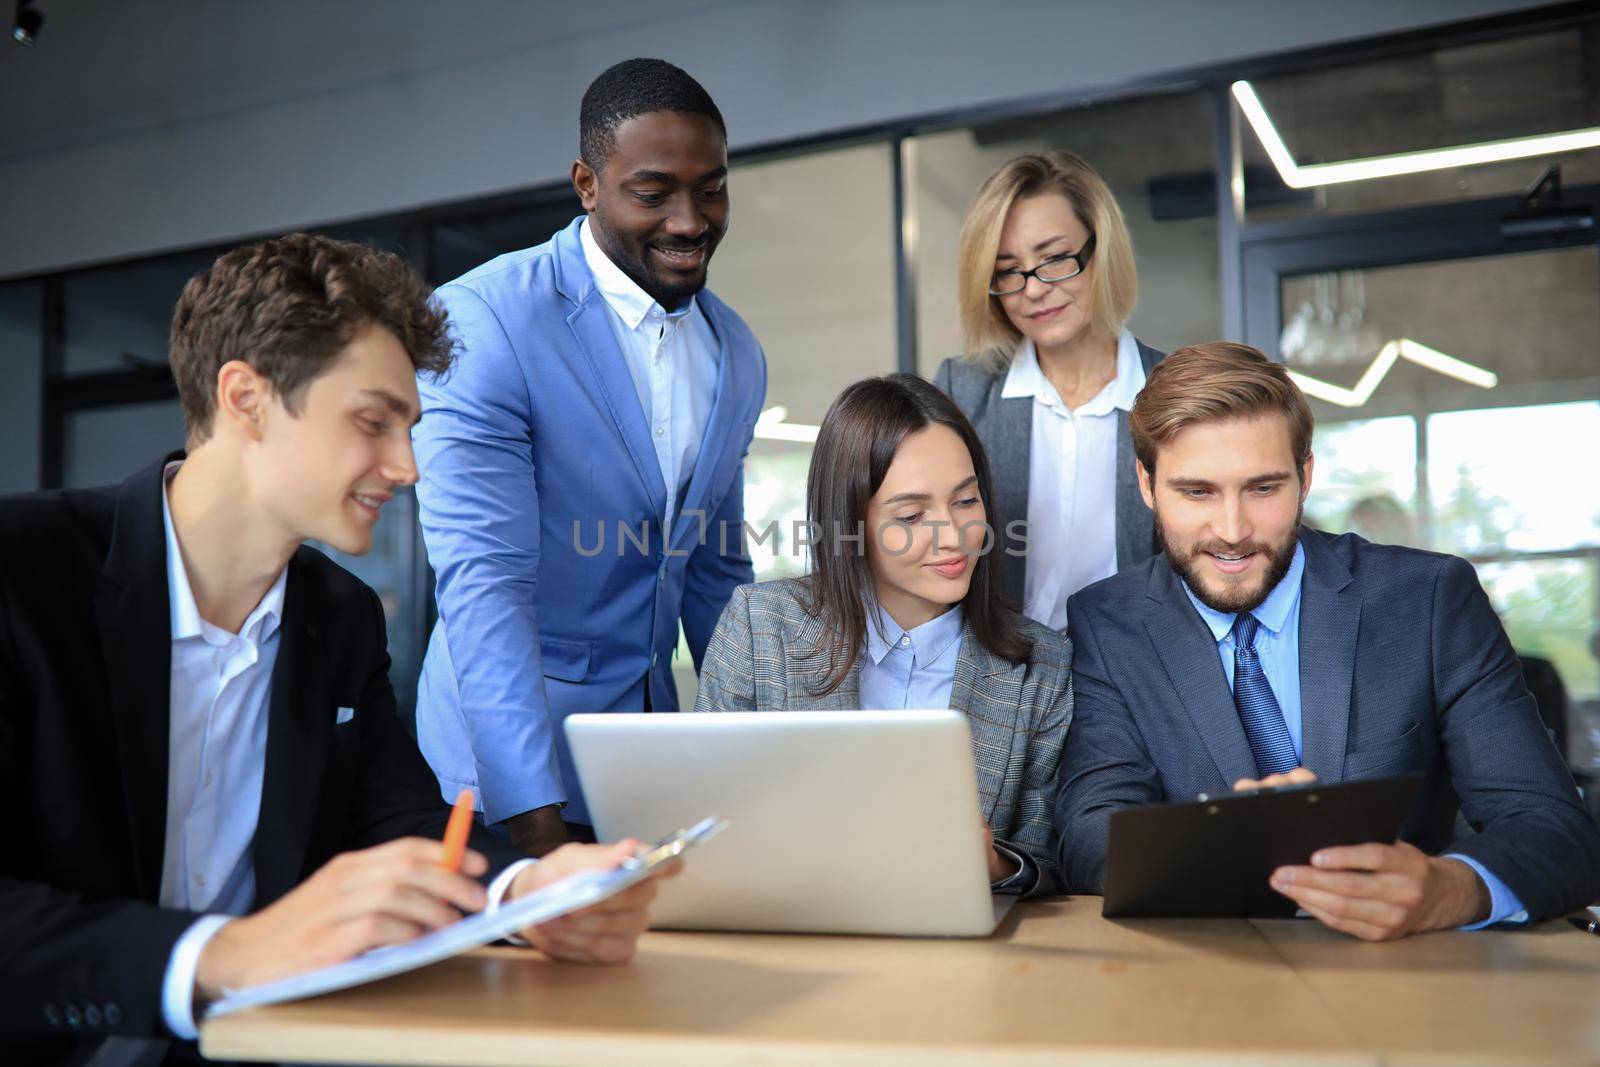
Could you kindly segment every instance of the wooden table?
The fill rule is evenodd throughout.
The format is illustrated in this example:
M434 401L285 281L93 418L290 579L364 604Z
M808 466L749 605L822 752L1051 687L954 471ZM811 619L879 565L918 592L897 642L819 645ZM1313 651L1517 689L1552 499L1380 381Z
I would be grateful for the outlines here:
M554 964L520 949L488 949L362 988L218 1019L202 1027L202 1050L213 1058L428 1065L637 1064L714 1066L725 1064L1157 1064L1600 1063L1600 940L1558 922L1527 931L1430 934L1383 946L1356 943L1308 921L1162 920L1113 922L1100 919L1098 897L1020 904L991 939L972 941L661 932L646 935L633 965L612 968Z

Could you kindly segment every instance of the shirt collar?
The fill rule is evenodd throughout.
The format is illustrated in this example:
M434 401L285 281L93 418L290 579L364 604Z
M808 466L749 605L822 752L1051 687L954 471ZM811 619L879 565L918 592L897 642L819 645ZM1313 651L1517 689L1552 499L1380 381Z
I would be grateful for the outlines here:
M1043 397L1041 390L1045 388L1053 389L1043 375L1037 361L1036 351L1032 340L1024 338L1019 345L1011 362L1002 391L1002 398Z
M874 665L880 664L886 656L898 646L902 637L909 636L915 664L919 669L938 659L964 631L964 614L959 604L931 620L908 631L901 628L889 614L870 601L867 610L867 656Z
M184 563L171 514L167 488L182 463L178 461L165 466L163 476L163 514L166 548L167 577L169 596L169 625L173 641L204 636L210 644L224 644L232 635L206 621L200 616ZM258 643L266 640L275 632L281 622L286 586L287 567L285 567L241 628L240 634L250 634L253 628L259 631L254 638Z
M1299 600L1304 570L1304 547L1297 542L1288 571L1260 605L1252 612L1261 626L1275 636L1282 631ZM1219 644L1231 631L1238 613L1224 613L1215 611L1198 598L1184 581L1180 580L1183 590Z
M580 241L584 256L598 290L607 303L630 330L637 330L647 318L655 318L668 323L677 323L691 313L696 307L696 299L692 297L673 312L667 312L632 279L614 263L599 245L593 234L590 220L586 218L580 225Z
M1136 340L1129 330L1124 329L1118 337L1116 377L1093 398L1077 409L1077 414L1092 416L1108 414L1112 410L1130 411L1146 379ZM1033 397L1047 404L1062 405L1059 394L1042 372L1033 341L1025 338L1018 346L1002 389L1002 398Z
M1094 404L1104 397L1109 409L1114 408L1130 413L1138 396L1146 382L1146 377L1140 355L1137 341L1129 330L1124 329L1119 336L1116 377L1089 406Z

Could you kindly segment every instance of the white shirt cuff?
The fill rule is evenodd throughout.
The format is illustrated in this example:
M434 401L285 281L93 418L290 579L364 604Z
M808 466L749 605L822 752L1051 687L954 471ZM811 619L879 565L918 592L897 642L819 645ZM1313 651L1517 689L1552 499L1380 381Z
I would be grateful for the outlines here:
M516 877L524 870L538 862L536 859L529 858L511 863L493 880L487 889L487 902L484 910L484 914L493 914L498 910ZM508 935L506 939L518 944L529 944L526 940L513 933Z
M162 1017L167 1028L180 1039L194 1040L199 1036L193 1013L193 991L198 963L204 948L214 935L234 917L224 915L206 915L194 922L175 943L164 975L162 987Z

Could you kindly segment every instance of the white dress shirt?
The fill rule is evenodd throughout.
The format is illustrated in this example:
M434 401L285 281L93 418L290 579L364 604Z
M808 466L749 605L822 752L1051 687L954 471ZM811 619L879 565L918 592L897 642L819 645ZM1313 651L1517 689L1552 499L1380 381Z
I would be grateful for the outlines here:
M194 924L175 945L163 984L163 1016L168 1027L181 1038L195 1037L191 1000L195 970L205 943L233 916L246 913L254 902L255 878L251 848L256 829L262 787L272 673L278 649L287 571L281 573L235 635L200 618L181 553L165 489L163 499L171 648L170 655L168 793L160 904L165 907L212 912ZM168 485L181 464L166 467Z
M171 642L170 658L168 788L160 903L162 907L208 912L181 936L170 955L162 987L162 1020L177 1037L192 1040L197 1036L191 997L198 963L205 945L232 917L246 914L254 905L255 887L252 847L257 827L264 773L272 674L278 651L288 569L283 570L235 635L206 621L199 614L164 490L163 501ZM489 910L496 908L514 876L532 860L509 866L489 888ZM181 464L173 462L165 471L168 485Z
M587 265L608 308L612 332L628 366L650 433L667 493L665 523L672 523L680 498L690 481L716 395L721 352L710 324L694 297L669 313L611 261L597 243L587 219L580 225L580 240Z
M1024 614L1053 629L1063 629L1067 623L1066 599L1085 586L1117 572L1115 532L1118 427L1117 410L1129 411L1146 380L1137 345L1132 333L1124 330L1118 340L1116 377L1078 409L1069 409L1040 368L1032 341L1025 339L1018 349L1002 389L1002 398L1033 397L1029 466L1028 553L1025 571Z
M170 665L170 717L165 849L159 902L165 907L239 915L245 913L254 899L255 877L249 849L255 833L263 780L271 678L278 650L287 571L281 573L235 635L206 621L199 614L164 493L171 646Z

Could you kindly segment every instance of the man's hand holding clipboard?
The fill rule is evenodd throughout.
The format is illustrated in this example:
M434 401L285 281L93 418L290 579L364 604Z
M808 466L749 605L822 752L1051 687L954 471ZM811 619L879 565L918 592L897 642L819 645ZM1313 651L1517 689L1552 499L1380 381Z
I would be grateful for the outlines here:
M1109 918L1170 917L1291 917L1301 905L1288 886L1338 896L1367 892L1339 905L1320 895L1313 898L1331 918L1386 930L1367 920L1394 921L1381 907L1391 903L1383 894L1412 894L1413 879L1396 876L1399 864L1417 850L1395 842L1417 796L1420 774L1329 784L1320 784L1309 771L1299 769L1262 780L1240 779L1232 792L1200 795L1195 801L1151 804L1117 810L1110 817L1104 913ZM1301 880L1303 872L1322 875L1315 887ZM1406 916L1414 921L1422 917L1410 910Z
M1451 857L1430 857L1405 841L1326 847L1313 853L1308 864L1279 866L1271 875L1271 886L1325 925L1364 940L1383 941L1429 930L1455 928L1484 920L1490 914L1491 900L1486 885L1468 865ZM1316 775L1302 767L1261 779L1240 779L1233 787L1237 793L1316 783Z

